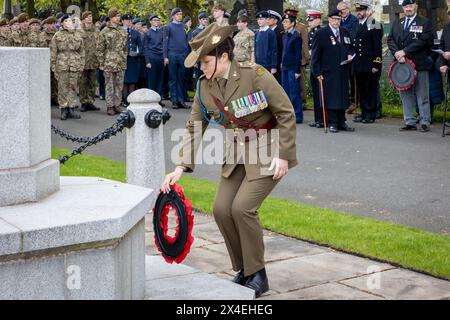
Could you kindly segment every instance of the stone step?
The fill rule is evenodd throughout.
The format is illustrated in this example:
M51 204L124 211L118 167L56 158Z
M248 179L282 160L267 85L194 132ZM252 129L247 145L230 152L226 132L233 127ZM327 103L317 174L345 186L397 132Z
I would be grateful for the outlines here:
M254 300L254 291L234 283L228 280L221 279L214 275L206 273L182 264L169 264L160 256L146 256L146 299L151 300Z

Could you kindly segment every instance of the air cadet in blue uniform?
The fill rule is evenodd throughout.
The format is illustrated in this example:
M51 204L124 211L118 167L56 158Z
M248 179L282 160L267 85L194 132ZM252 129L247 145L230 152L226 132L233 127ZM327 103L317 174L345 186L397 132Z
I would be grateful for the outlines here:
M144 33L144 52L146 67L148 86L148 88L158 93L162 98L163 94L162 90L163 84L163 79L162 75L164 70L163 41L163 33L160 27L160 16L153 14L155 15L150 16L149 20L151 27L148 32Z
M296 123L303 123L303 114L301 90L301 85L300 81L302 60L302 40L295 27L298 12L293 10L287 10L283 18L282 22L284 30L283 37L282 68L282 85L290 99L295 111L296 117Z
M140 72L140 62L139 57L143 52L143 45L141 37L138 31L132 28L132 16L129 14L124 14L121 18L123 25L124 30L127 32L128 38L128 45L127 66L124 77L123 98L124 105L128 105L127 98L129 94L136 90L136 85L139 80Z
M260 11L256 16L258 24L260 28L255 35L255 62L269 70L272 74L276 74L277 70L277 57L278 53L277 48L277 38L275 32L269 27L268 22L269 15L268 15L267 11Z
M268 23L269 21L269 27L275 32L277 40L277 71L274 75L277 80L281 85L282 77L281 66L283 51L283 36L284 32L280 26L278 25L282 19L281 15L277 12L273 10L266 10L269 15Z
M197 27L192 33L192 39L193 39L197 36L209 25L210 21L208 15L204 12L200 12L198 16L198 21L199 23ZM196 80L198 80L202 74L202 72L197 64L195 67L194 72L194 76Z
M189 109L189 106L185 104L184 100L187 95L184 91L185 89L183 82L185 72L184 61L188 52L188 39L183 22L183 14L181 8L174 8L171 13L172 21L166 26L164 30L163 47L164 63L169 66L169 84L171 101L174 109L183 108Z
M379 74L382 64L382 43L383 31L380 23L373 18L368 16L368 11L370 4L363 2L356 2L355 7L359 22L358 27L352 33L353 44L356 55L352 62L353 70L356 80L356 89L359 97L361 110L361 116L355 117L354 122L371 123L375 122L377 114L377 86L379 79Z
M329 21L329 27L319 29L316 33L313 40L311 65L313 74L319 81L323 81L324 97L330 132L335 133L342 131L355 131L346 124L345 111L349 104L349 81L344 80L348 79L349 69L349 63L342 64L350 59L353 54L353 50L350 35L344 28L340 27L341 15L339 10L333 10L328 13Z
M311 87L313 93L314 109L314 122L310 123L310 127L324 128L323 116L323 112L320 101L320 94L319 83L317 79L313 74L311 69L310 75L310 79ZM312 48L313 40L316 33L321 28L321 24L322 12L314 9L305 10L307 17L308 25L309 29L308 36L308 45L310 51Z

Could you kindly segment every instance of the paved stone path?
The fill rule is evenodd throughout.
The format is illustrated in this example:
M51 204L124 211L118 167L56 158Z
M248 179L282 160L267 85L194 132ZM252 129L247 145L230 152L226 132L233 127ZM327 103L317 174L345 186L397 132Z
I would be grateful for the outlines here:
M450 299L450 282L400 268L347 254L264 230L267 266L266 267L270 283L270 291L259 299L359 299L369 300L390 299ZM209 293L204 290L200 298L198 290L189 290L189 286L203 284L207 286L209 281L218 281L214 278L199 274L199 270L225 280L230 280L234 276L223 239L213 218L202 213L195 213L195 223L193 234L195 239L190 253L181 266L161 266L162 260L150 260L152 266L147 265L148 270L156 269L148 279L158 278L163 280L148 282L148 293L156 285L159 289L149 298L160 299L213 299L231 295L229 282L216 283L223 286L224 293L217 293L217 286L213 286L214 290ZM147 255L154 258L159 254L153 242L154 237L151 216L146 216L146 229ZM248 293L234 290L234 299L244 296L248 297ZM162 275L156 275L159 270L165 270Z

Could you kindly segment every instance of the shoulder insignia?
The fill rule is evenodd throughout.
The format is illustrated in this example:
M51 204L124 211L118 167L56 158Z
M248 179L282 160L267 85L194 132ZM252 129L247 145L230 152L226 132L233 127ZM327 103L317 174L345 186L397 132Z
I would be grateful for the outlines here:
M257 75L261 77L262 75L263 77L263 68L262 67L258 67L256 71Z

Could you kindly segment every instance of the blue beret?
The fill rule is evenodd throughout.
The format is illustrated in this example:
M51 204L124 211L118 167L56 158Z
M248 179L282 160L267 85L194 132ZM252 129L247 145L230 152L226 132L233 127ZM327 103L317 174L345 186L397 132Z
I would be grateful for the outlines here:
M59 18L61 19L61 23L63 23L66 19L70 18L70 16L66 14L64 14Z
M188 16L184 18L183 22L186 23L192 19Z
M414 4L417 2L414 0L403 0L402 5L402 6L411 5L409 4Z
M160 19L158 18L161 18L156 14L154 14L149 17L149 21L151 21L156 18Z
M269 18L269 13L268 15L267 11L261 11L257 13L256 16L257 20L259 18Z
M337 9L333 9L335 10L331 10L328 14L328 17L337 16L341 16L341 11Z
M141 23L141 20L138 18L134 18L136 19L133 19L132 23L134 24Z
M56 15L56 19L59 19L65 15L63 12L58 12Z
M181 12L182 12L181 8L175 7L177 8L173 8L171 12L171 16L173 16Z
M199 12L198 19L207 19L208 17L208 16L205 12L201 12L200 14Z
M132 15L130 14L124 14L121 16L121 20L132 20Z

